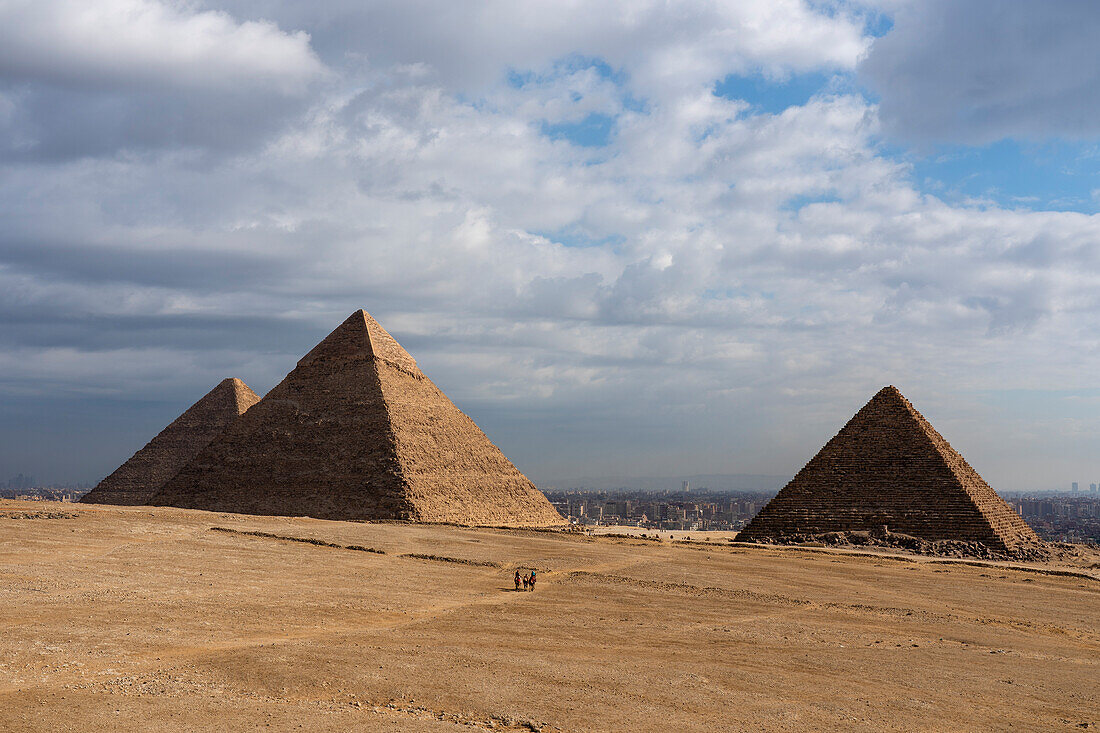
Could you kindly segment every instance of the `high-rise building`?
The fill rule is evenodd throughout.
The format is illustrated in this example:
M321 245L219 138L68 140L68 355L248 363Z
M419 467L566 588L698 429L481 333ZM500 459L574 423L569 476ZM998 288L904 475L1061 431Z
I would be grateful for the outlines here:
M1079 486L1078 482L1072 482L1072 492L1076 494L1077 493L1079 492Z
M686 480L682 482L682 491L686 493L690 491L690 482Z

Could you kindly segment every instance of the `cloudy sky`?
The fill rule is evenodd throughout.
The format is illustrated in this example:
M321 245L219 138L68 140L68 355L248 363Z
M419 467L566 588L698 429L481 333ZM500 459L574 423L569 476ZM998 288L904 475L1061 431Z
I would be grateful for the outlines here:
M365 307L407 347L423 368L536 482L583 475L792 474L882 385L895 383L992 484L1001 489L1047 488L1100 479L1100 4L1087 1L957 0L650 2L351 0L0 0L0 482L21 471L48 482L98 481L224 376L239 376L262 395L352 310Z

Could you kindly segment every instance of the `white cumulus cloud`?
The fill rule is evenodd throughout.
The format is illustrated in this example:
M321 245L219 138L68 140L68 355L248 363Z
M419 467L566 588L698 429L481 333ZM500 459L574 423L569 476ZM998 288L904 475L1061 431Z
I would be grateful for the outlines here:
M213 10L194 12L185 5L157 0L6 0L0 4L0 77L12 81L98 87L150 85L227 89L240 84L271 86L281 91L294 92L323 72L323 66L311 50L308 35L301 31L287 33L268 20L240 22L225 12Z

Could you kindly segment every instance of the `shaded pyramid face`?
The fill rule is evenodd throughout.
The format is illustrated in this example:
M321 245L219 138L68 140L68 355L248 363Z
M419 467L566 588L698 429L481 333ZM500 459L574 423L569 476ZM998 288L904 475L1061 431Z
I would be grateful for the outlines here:
M864 406L737 536L742 541L765 541L791 535L878 529L884 525L891 531L932 540L980 541L993 548L1012 550L1023 544L1040 541L1023 520L909 403L893 386L882 389Z
M419 369L414 359L368 314L359 310L299 361L295 369L240 420L200 453L153 498L153 504L250 514L308 516L329 519L399 519L479 525L550 526L564 523L547 499Z
M173 476L220 433L261 398L239 379L228 377L182 414L121 466L81 499L85 503L128 505L144 505Z

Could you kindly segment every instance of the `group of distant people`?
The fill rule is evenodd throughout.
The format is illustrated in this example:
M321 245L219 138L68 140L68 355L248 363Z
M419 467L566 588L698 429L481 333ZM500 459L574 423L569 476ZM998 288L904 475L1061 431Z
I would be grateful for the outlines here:
M533 568L528 575L521 575L520 571L517 569L514 576L515 588L516 591L520 591L522 583L522 590L527 591L533 591L536 583L536 572Z

